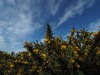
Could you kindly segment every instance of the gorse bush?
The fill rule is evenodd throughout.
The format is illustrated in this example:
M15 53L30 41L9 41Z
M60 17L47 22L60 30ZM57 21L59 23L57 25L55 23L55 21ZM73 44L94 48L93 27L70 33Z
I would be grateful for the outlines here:
M60 37L54 37L52 31L51 26L48 24L47 23L46 31L44 39L44 42L40 42L36 41L37 42L29 42L28 44L27 40L24 44L24 48L26 48L27 52L20 52L16 54L13 52L10 54L3 52L1 52L0 56L3 58L0 58L0 75L55 75L53 74L58 75L100 75L100 31L96 32L95 33L86 31L85 29L77 31L73 27L69 36L67 36L67 41L64 40Z

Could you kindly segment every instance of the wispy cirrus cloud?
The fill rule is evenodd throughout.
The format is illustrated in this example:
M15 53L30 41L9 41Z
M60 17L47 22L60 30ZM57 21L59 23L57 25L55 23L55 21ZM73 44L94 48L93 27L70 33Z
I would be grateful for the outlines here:
M76 3L66 8L64 15L60 18L59 17L59 21L57 25L56 27L55 25L55 28L59 27L59 26L70 18L71 18L77 14L82 14L84 10L93 6L96 1L97 0L78 0Z
M48 3L48 7L51 14L54 15L57 13L61 3L62 3L62 0L50 0ZM56 1L57 1L57 2L56 3Z
M1 36L0 37L0 41L1 45L0 46L0 50L5 47L3 46L6 45L4 38Z
M1 0L0 2L1 6L0 4L1 9L0 14L0 32L1 30L0 35L2 37L0 41L1 44L2 42L2 48L1 46L0 49L1 47L4 51L4 47L6 48L5 50L12 50L17 49L14 47L22 46L20 45L24 42L21 41L17 41L20 40L26 36L28 34L32 32L34 33L35 30L40 28L41 26L40 24L36 22L32 21L33 17L32 12L29 1L24 0L24 1L21 2L20 0L14 1L16 0L6 0L6 2L3 0ZM6 43L6 45L8 44L9 48L6 47L8 46L3 45L4 44ZM6 7L5 5L6 3ZM34 22L34 24L32 23Z
M89 26L88 30L92 32L95 32L100 30L100 19L97 20L97 21L89 24Z

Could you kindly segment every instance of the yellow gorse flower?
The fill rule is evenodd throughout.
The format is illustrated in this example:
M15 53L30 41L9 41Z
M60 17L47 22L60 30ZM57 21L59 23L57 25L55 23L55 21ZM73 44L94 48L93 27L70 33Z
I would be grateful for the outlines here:
M39 73L43 70L37 70L38 74Z
M79 47L75 46L75 48L74 46L75 50L79 50Z
M50 40L44 39L44 43L46 43L50 44L52 42Z
M72 57L69 61L71 64L75 62L75 61Z
M13 68L15 66L12 64L11 63L10 68Z
M48 41L48 45L49 44L52 42Z
M31 53L28 53L28 56L31 56Z
M75 66L78 68L80 68L80 65L78 64Z
M64 44L62 47L61 45L61 50L66 50L66 46Z
M26 62L25 60L24 64L28 64L27 60Z
M41 54L41 58L45 59L47 57L46 54Z
M46 44L48 40L46 39L44 39L44 41Z
M79 56L77 51L74 51L74 53L76 57Z
M32 51L36 54L40 53L39 52L39 50L37 49Z
M97 51L96 53L97 55L100 54L100 51Z

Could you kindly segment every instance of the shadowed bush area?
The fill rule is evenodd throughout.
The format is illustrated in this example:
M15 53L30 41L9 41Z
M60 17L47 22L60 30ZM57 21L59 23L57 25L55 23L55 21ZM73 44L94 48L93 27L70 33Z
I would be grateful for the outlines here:
M53 74L58 75L100 75L100 31L94 33L92 32L88 32L87 30L83 29L78 31L73 28L72 29L70 35L66 37L67 41L62 39L62 37L54 37L52 31L51 26L48 24L47 23L45 36L44 38L44 42L37 42L39 41L33 42L27 42L27 40L24 44L24 49L25 47L27 51L25 52L20 52L15 54L13 51L11 54L10 54L6 52L0 52L0 75L55 75Z

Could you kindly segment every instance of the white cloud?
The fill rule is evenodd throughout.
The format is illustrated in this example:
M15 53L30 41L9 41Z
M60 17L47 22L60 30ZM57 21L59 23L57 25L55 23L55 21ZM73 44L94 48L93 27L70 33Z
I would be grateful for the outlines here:
M0 0L0 8L3 4L2 0Z
M0 35L2 38L0 39L0 43L3 45L0 45L0 48L7 50L10 50L11 49L11 51L13 50L17 50L15 49L16 45L17 47L22 46L20 45L24 42L21 41L17 41L20 39L24 37L28 34L31 33L35 33L33 32L41 27L41 24L33 21L32 20L35 15L32 14L32 9L31 11L30 4L29 5L28 0L27 2L23 1L24 2L15 3L15 1L13 0L7 0L8 2L8 6L4 8L4 6L2 5L2 11L0 11ZM10 45L11 48L10 48L6 48ZM2 0L2 4L5 4L4 3ZM3 39L6 37L7 40ZM8 43L7 41L9 41L9 45ZM6 42L6 46L4 45ZM34 22L34 25L32 25L33 23ZM0 2L1 4L1 0Z
M0 46L5 43L3 42L5 41L3 37L1 35L0 37L0 43L2 43Z
M1 36L0 37L0 49L3 49L1 48L5 49L6 44L7 45L4 38Z
M45 39L43 37L40 42L42 42L43 43Z
M51 0L49 1L48 2L48 7L50 12L54 15L55 15L59 8L62 1L63 0L57 0L57 2L56 4L56 0Z
M95 0L78 0L76 4L74 5L69 6L71 7L66 8L65 13L59 20L59 21L56 27L54 28L56 28L66 21L70 18L71 18L77 14L82 14L85 9L91 7L92 7L95 2Z
M100 30L100 19L98 20L97 21L90 24L88 30L92 32L96 32L96 31Z

